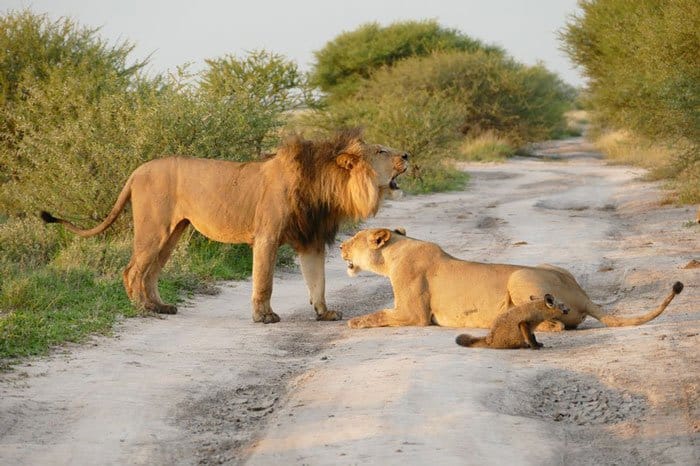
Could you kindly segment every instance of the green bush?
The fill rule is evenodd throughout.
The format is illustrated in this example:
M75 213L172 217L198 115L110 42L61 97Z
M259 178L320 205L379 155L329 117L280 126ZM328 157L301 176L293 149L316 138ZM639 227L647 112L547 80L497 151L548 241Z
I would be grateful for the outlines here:
M565 128L564 112L568 109L574 97L574 92L555 75L540 66L528 67L500 55L480 51L436 53L428 57L408 58L375 72L371 79L364 81L356 94L351 97L332 101L323 112L314 116L315 124L328 127L347 126L365 126L368 138L408 150L413 156L412 166L419 168L404 178L403 187L422 192L429 186L455 186L450 183L432 183L431 178L454 179L444 174L455 170L440 161L450 158L464 137L475 138L484 133L493 134L508 141L512 145L555 136Z
M46 230L39 218L32 218L6 220L0 224L0 288L4 280L21 270L30 270L39 268L48 264L54 259L64 242L61 232L55 229Z
M373 73L382 67L391 66L403 59L419 56L426 56L438 52L455 50L462 51L471 51L482 50L499 55L503 53L500 48L487 45L456 30L443 27L433 20L426 21L409 21L399 22L383 27L376 23L370 23L360 26L354 31L342 33L315 53L316 62L311 73L312 82L333 98L347 96L357 91L362 80L370 78Z
M205 98L224 101L227 108L227 115L238 113L244 123L239 139L247 145L254 148L257 156L277 143L276 132L284 123L288 112L298 109L313 107L316 103L310 86L305 75L301 73L295 63L286 59L280 55L263 51L252 51L244 59L231 56L213 60L207 60L208 68L202 73L200 87Z
M117 150L123 138L118 137L122 107L132 107L132 101L112 98L126 93L136 80L137 73L143 63L127 66L127 58L132 49L129 43L111 47L96 37L95 30L82 28L66 18L52 23L47 17L25 11L0 17L0 119L0 212L18 213L34 211L33 194L39 191L49 194L45 187L56 187L58 183L69 183L77 177L99 171L100 149L115 145ZM55 172L41 172L46 166L41 162L48 157L56 157ZM93 192L83 192L83 197L90 198L97 193ZM78 159L83 168L72 162L71 157ZM91 156L91 150L99 153Z
M464 177L459 175L453 167L440 163L450 152L451 143L457 136L457 128L459 121L459 114L453 106L445 105L445 100L436 97L437 93L419 89L409 92L398 86L393 86L391 80L369 80L356 98L343 99L330 106L323 113L311 115L313 125L331 128L347 126L363 126L367 140L375 141L408 151L411 155L411 171L401 177L400 183L403 189L409 192L425 192L456 189L464 185Z
M700 176L700 35L700 3L694 0L643 0L632 2L621 0L586 0L580 2L581 12L571 18L561 35L565 50L588 78L587 100L596 117L596 124L603 127L628 130L642 138L673 149L677 152L670 175L683 183L694 183ZM698 189L694 186L687 189L683 188L685 199L699 200L690 193Z
M573 17L562 33L565 49L571 58L578 64L589 79L588 100L604 123L620 128L630 129L650 138L665 138L689 139L697 143L700 139L700 38L697 33L700 26L700 3L694 0L642 0L634 2L623 0L588 0L580 2L581 13Z

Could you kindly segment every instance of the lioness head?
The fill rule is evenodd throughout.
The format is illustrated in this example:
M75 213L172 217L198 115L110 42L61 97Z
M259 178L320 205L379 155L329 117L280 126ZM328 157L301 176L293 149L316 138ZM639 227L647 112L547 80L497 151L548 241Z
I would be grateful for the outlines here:
M393 230L382 228L379 229L369 229L360 231L351 238L343 242L340 246L342 258L347 262L347 274L352 277L357 275L362 270L367 270L381 273L380 268L385 264L380 250L392 240L392 236L397 234L405 237L405 230L401 228Z

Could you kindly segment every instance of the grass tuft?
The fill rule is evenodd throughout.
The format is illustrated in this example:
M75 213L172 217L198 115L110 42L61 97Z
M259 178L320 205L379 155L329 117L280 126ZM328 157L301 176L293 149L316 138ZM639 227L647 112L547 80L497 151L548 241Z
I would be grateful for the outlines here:
M473 161L503 161L507 158L515 155L516 149L507 139L492 132L485 132L474 138L467 139L461 144L457 153L458 160Z

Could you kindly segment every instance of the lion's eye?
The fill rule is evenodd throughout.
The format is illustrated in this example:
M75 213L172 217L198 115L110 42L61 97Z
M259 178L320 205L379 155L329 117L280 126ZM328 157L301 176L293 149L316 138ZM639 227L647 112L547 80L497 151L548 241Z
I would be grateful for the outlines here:
M388 154L388 150L384 149L379 149L378 153L381 154Z

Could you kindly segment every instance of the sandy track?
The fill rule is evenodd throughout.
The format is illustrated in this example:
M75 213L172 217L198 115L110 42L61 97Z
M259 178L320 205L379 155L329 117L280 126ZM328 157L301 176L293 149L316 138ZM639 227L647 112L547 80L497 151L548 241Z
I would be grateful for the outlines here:
M432 327L351 331L342 323L315 323L299 272L287 271L276 274L273 306L284 322L267 326L250 322L250 282L227 284L219 295L199 297L177 315L163 319L131 319L120 324L116 338L96 338L92 344L67 348L47 358L33 360L0 378L0 464L395 464L493 464L700 463L700 284L700 269L683 269L691 259L700 259L700 228L686 224L695 210L661 205L657 185L637 181L640 170L605 165L577 141L540 147L540 152L561 160L518 159L499 165L465 165L474 177L468 191L402 199L388 204L368 226L405 226L410 236L437 241L451 254L474 260L531 264L547 262L568 267L595 299L619 314L635 314L657 305L675 279L687 286L660 318L641 327L607 329L587 320L580 331L537 335L547 348L539 351L499 351L461 348L454 344L455 329ZM328 258L328 303L350 317L391 304L391 288L385 279L370 275L349 279L335 249Z

